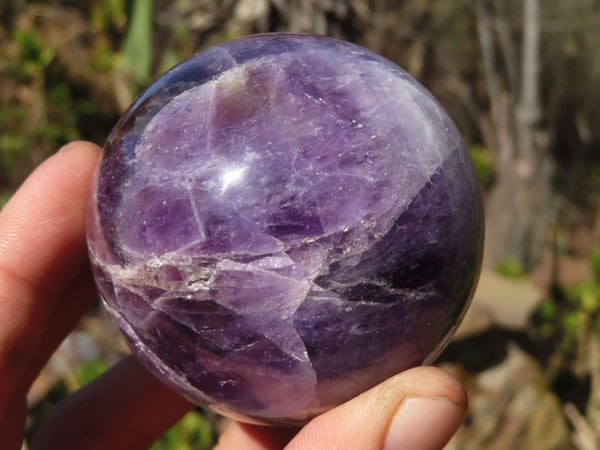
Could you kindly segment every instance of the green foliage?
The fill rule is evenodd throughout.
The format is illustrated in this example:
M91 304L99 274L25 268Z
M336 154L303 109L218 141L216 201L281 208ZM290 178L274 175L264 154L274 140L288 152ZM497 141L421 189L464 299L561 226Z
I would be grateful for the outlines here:
M522 263L518 260L514 258L509 258L495 265L495 271L500 274L508 278L515 279L520 279L525 278L527 274L524 268Z
M99 31L108 31L114 28L120 29L126 26L127 19L125 11L124 0L102 0L102 1L94 3L91 16L91 23L94 28Z
M582 324L582 318L579 311L567 311L562 315L561 320L564 331L567 336L575 336L580 329Z
M160 72L163 73L167 71L177 64L183 59L181 55L178 51L169 49L164 52L160 64Z
M11 193L5 192L0 192L0 210L2 209L11 197Z
M151 450L207 450L213 448L214 442L214 437L211 425L202 415L194 410L186 415L174 426L167 431L151 448Z
M542 302L538 308L538 314L541 319L545 321L553 320L556 316L558 309L555 303L551 299L547 299Z
M30 78L42 71L48 66L55 56L55 49L50 46L39 32L34 29L15 28L13 35L13 40L16 44L18 49L19 59L15 67L17 76L21 78Z
M559 312L556 303L551 299L545 299L539 306L536 312L535 317L538 323L538 327L537 332L542 339L551 339L556 333L554 323Z
M30 149L30 141L27 135L21 132L20 128L24 127L25 112L23 108L17 105L12 107L8 106L0 106L0 129L4 130L0 135L0 179L10 172L11 168L20 160L26 157Z
M83 362L80 366L76 368L75 372L75 376L80 386L86 385L92 381L100 376L110 368L110 364L105 360L100 358Z
M590 277L578 283L557 289L555 297L541 303L534 315L534 321L537 333L540 338L554 341L554 347L557 355L568 361L577 357L578 350L585 345L590 333L600 333L600 243L594 247L589 263L593 273Z
M219 37L221 42L224 42L242 37L239 33L234 30L226 30Z
M145 83L150 79L152 58L152 26L153 4L153 0L135 0L133 5L130 23L129 30L125 38L125 42L122 50L123 66L125 73L131 77L134 85L138 86Z
M102 71L109 71L114 70L117 65L117 56L115 52L113 52L111 48L106 45L98 44L91 55L90 67L95 70Z
M47 92L48 116L48 122L42 125L39 131L44 139L53 142L55 146L59 146L70 141L79 139L80 137L78 126L80 112L77 103L74 101L70 86L64 83L60 83L49 88Z
M18 159L24 156L28 149L28 141L26 137L19 133L7 132L3 134L0 134L0 174L8 172Z
M480 182L485 186L490 183L493 178L495 170L491 153L485 148L481 146L474 145L469 148Z

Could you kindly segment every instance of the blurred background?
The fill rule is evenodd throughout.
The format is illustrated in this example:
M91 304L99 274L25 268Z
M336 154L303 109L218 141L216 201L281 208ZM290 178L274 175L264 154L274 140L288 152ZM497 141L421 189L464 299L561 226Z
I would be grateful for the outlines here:
M126 0L52 1L0 0L0 207L36 165L70 140L87 139L102 145L121 113L152 80L177 62L209 46L248 34L272 31L312 32L341 38L360 44L397 62L433 92L457 123L470 149L485 192L487 231L485 264L474 302L456 337L435 364L456 374L466 384L471 400L469 416L448 449L595 449L600 447L600 91L600 0ZM99 375L128 351L98 304L63 344L37 380L29 396L28 436L32 435L41 418L61 398ZM223 425L223 419L200 409L188 415L155 444L154 449L211 449Z

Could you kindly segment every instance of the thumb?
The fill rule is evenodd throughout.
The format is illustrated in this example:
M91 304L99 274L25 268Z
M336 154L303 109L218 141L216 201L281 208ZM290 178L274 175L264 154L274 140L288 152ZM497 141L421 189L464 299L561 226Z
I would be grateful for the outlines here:
M466 392L458 380L443 370L432 367L418 367L400 373L357 397L315 418L299 431L286 448L290 450L323 449L356 449L391 450L402 449L413 450L442 449L457 430L465 416L468 402Z

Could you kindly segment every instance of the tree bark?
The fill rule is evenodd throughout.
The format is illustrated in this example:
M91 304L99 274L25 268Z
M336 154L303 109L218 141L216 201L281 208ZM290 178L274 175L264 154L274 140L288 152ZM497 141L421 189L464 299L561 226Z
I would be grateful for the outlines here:
M545 234L550 220L552 199L551 192L552 159L549 150L549 139L541 124L542 112L540 93L540 9L539 0L523 0L522 50L519 63L520 71L518 93L509 91L510 83L501 86L498 67L494 63L496 59L490 13L481 2L477 2L478 31L484 62L492 117L496 125L496 142L492 143L496 150L497 182L489 194L486 213L488 236L486 243L486 265L492 266L508 258L519 260L526 269L532 269L541 257L546 238ZM511 68L512 61L504 65Z

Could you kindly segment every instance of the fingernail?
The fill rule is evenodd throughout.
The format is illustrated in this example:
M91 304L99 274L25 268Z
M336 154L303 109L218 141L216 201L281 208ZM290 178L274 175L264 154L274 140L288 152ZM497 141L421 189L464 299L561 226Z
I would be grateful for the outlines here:
M442 449L459 427L466 413L466 409L444 397L412 397L403 401L392 419L382 450L410 450L414 449L423 450L433 450Z

